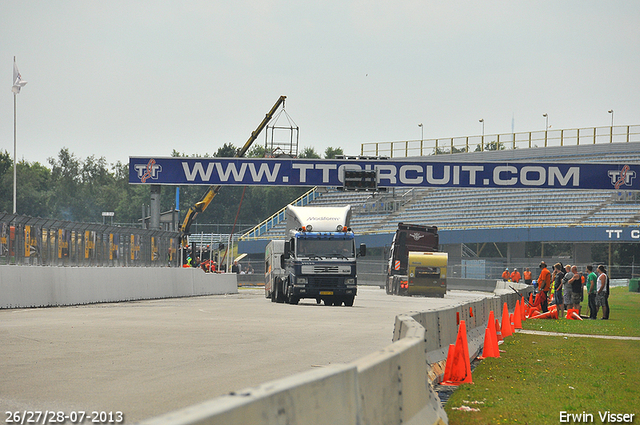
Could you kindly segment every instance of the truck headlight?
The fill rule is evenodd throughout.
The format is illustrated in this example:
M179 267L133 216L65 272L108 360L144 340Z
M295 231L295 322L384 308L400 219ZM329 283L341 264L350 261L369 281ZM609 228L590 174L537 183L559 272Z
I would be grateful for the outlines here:
M344 280L346 285L351 285L355 284L355 278L348 278Z
M297 277L296 282L298 284L307 284L308 282L308 281L306 277Z

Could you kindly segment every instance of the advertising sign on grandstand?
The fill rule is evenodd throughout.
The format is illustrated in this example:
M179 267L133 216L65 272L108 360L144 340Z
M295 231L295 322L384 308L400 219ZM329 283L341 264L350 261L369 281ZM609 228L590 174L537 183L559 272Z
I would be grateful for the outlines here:
M187 185L218 185L311 186L341 187L344 181L344 170L376 170L378 174L378 187L441 187L585 189L616 190L640 190L637 176L640 171L639 164L497 162L437 162L402 160L349 160L237 158L194 158L130 157L129 170L129 184Z

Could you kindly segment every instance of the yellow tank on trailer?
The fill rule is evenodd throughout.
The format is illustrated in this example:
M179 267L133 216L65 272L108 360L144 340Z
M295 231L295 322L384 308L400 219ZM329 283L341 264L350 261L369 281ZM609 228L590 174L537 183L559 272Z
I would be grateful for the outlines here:
M446 289L448 254L443 252L409 252L408 265L408 286L407 291L408 295L420 295L445 297Z

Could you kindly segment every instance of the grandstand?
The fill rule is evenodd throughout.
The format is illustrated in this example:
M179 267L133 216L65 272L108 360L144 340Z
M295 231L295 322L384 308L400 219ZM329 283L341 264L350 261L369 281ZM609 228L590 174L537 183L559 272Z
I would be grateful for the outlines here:
M468 249L467 244L508 242L508 249L503 264L523 263L525 255L524 242L567 242L576 244L571 261L590 263L592 243L634 241L632 237L621 237L607 233L608 229L639 229L640 201L635 191L603 191L563 189L446 188L404 188L374 194L365 192L343 192L336 189L313 188L310 204L320 206L353 205L352 227L359 237L358 243L363 242L369 247L383 247L389 245L398 222L434 225L439 228L442 248L448 251L453 258L475 257L473 250ZM562 146L462 153L421 157L429 161L475 162L514 162L519 161L577 163L593 162L625 164L640 162L640 142ZM267 240L283 238L285 225L281 220L263 232L252 231L242 236L240 244L242 252L261 252Z

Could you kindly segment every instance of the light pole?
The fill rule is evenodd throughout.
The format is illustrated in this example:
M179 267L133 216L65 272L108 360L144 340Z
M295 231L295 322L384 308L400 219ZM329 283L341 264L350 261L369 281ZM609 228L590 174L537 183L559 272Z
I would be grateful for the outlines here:
M479 119L479 121L482 125L482 132L481 147L481 151L484 151L484 138L485 128L484 119Z
M14 55L13 70L13 81L12 90L14 97L14 141L13 164L13 214L16 214L17 210L17 171L16 154L17 150L16 135L16 97L22 87L28 83L22 80L21 76L18 70Z
M607 111L611 114L611 119L610 136L610 143L612 143L613 138L613 134L614 116L614 111L615 110L611 109Z
M548 115L549 114L545 113L544 112L543 117L545 117L545 131L547 131L549 127L548 124Z
M423 129L423 124L421 123L417 126L421 128L421 136L420 151L420 155L424 154L423 153L423 142L424 138Z

